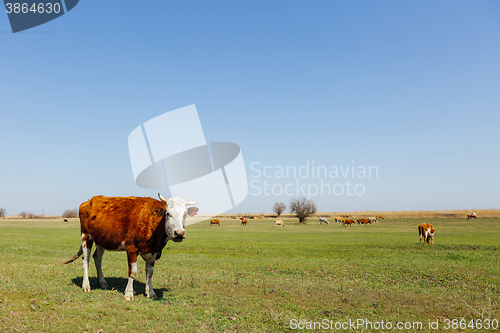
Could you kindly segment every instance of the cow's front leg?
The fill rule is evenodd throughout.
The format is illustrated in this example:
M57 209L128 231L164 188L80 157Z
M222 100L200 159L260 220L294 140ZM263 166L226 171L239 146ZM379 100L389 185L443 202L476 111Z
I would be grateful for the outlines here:
M83 260L83 275L82 288L84 292L90 292L91 288L90 289L89 275L88 277L89 259L93 243L88 234L82 233L81 240L82 238Z
M146 269L146 283L145 292L147 297L150 298L154 299L157 297L154 291L152 284L152 279L154 268L154 264L156 259L156 255L152 254L141 254L146 263L145 267Z
M102 271L102 267L101 262L102 264L102 258L105 251L105 249L100 246L96 244L96 249L93 256L97 272L99 283L101 288L107 289L109 287L108 286L104 278Z
M133 284L134 278L136 277L137 273L137 253L133 252L127 252L128 260L128 272L129 276L128 283L126 288L124 297L126 301L131 301L134 299Z
M152 279L154 268L154 261L152 262L146 262L146 296L149 298L155 299L157 297L154 291L152 284Z

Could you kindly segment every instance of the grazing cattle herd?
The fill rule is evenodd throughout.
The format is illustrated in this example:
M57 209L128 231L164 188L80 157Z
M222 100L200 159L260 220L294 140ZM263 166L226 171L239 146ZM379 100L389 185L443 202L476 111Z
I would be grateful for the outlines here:
M102 271L102 260L105 250L112 251L126 251L128 260L128 281L124 295L126 301L134 300L133 281L137 274L137 257L141 256L146 264L146 278L145 293L148 298L157 298L152 286L152 278L155 261L160 259L163 249L169 240L180 242L186 238L185 221L188 216L192 217L198 214L198 207L188 207L198 202L186 201L178 197L168 199L158 194L160 200L143 197L112 197L96 196L81 204L79 210L81 237L81 245L79 251L70 259L62 263L67 265L83 255L83 276L82 289L86 292L90 292L90 285L88 271L91 248L95 242L96 249L93 255L99 284L103 289L108 287ZM418 226L420 244L434 244L434 227L427 223L423 223ZM381 214L372 217L356 219L356 223L362 225L373 224L384 218ZM335 223L340 223L344 226L355 224L354 220L347 215L335 217ZM246 226L252 217L239 217L241 224ZM277 218L274 227L284 227L286 223ZM320 216L319 223L329 225L328 217ZM210 225L222 225L218 219L210 219ZM479 219L474 212L467 215L467 219ZM264 219L264 215L257 218ZM236 215L230 218L236 219Z

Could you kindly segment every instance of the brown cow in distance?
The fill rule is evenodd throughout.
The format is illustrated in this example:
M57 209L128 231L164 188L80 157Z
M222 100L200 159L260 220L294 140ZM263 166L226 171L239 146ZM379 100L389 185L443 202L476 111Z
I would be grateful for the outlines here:
M357 222L359 224L363 224L365 225L369 223L371 224L371 221L367 219L358 219Z
M429 244L432 240L432 244L434 244L434 231L435 233L433 226L427 223L423 223L418 226L419 234L420 244L422 244L422 239L424 239L424 244Z
M351 219L344 219L343 222L344 227L346 224L349 224L350 226L355 222Z
M248 220L244 218L242 219L241 220L241 225L247 225L248 221Z
M210 224L213 225L217 225L221 226L221 224L219 220L217 219L212 219Z
M74 261L83 254L83 276L82 289L86 292L90 292L90 284L88 276L89 259L93 243L96 243L96 250L93 255L96 267L99 283L102 288L108 287L103 275L101 264L103 255L106 250L127 252L129 277L124 297L126 301L134 300L133 281L137 274L137 259L139 255L146 261L146 285L145 290L147 298L157 298L152 286L152 278L155 261L161 257L162 250L168 241L180 242L186 237L185 226L185 220L187 216L195 216L197 208L193 207L189 208L185 206L197 204L195 202L185 201L178 197L166 199L159 194L161 201L145 197L112 197L96 196L80 205L79 212L81 227L81 238L82 244L77 254L63 264L67 264Z

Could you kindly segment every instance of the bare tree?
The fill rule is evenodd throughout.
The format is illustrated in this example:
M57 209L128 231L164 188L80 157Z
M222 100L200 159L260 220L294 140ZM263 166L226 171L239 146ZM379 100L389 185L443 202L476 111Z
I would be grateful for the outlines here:
M298 199L293 199L291 200L289 205L291 213L295 213L297 217L298 219L299 217L299 223L304 223L305 221L308 217L316 212L316 206L313 201L310 200L303 197Z
M78 209L74 208L76 209L68 209L63 212L62 217L65 218L72 218L77 217L78 213Z
M0 217L4 218L6 214L6 210L4 208L0 208Z
M27 218L25 217L29 214L25 211L23 211L19 213L19 217L20 216L23 218Z
M286 208L287 207L284 203L280 202L276 202L273 207L273 211L278 215L278 218Z

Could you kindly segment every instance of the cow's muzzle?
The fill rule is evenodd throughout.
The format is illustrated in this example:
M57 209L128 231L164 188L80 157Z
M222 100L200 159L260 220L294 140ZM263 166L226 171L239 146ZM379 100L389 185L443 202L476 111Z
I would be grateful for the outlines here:
M186 239L186 231L182 229L176 229L178 230L174 230L173 237L173 241L176 242L181 242L185 237Z

